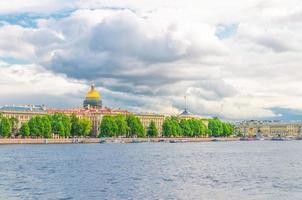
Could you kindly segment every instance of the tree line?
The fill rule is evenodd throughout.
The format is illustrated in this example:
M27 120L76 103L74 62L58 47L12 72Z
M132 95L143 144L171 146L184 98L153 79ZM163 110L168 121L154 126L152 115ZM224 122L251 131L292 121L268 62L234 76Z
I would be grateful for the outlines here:
M232 124L221 121L217 118L210 119L208 123L208 128L205 124L201 119L180 119L174 116L172 117L167 117L164 121L162 127L162 136L165 137L226 137L232 135L234 130L234 126ZM154 121L151 121L150 125L145 130L139 118L132 115L120 115L112 116L108 115L103 117L100 127L99 137L117 137L121 136L126 137L158 137L159 133L156 126Z
M227 137L233 134L234 130L234 125L230 123L224 122L223 122L217 118L209 119L208 124L208 128L201 119L180 119L176 117L167 117L164 121L162 128L163 129L163 133L162 133L164 137Z
M163 133L162 133L164 137L201 137L206 136L207 132L207 128L203 121L199 119L180 119L176 117L168 117L164 120L162 128L163 129Z
M79 118L74 114L70 116L61 113L57 113L52 115L34 116L28 122L24 122L18 130L18 120L15 118L8 118L1 115L0 118L0 135L5 138L10 137L13 135L17 136L37 138L40 137L47 138L51 138L55 133L61 137L67 138L72 137L84 137L89 135L92 129L92 123L90 119L84 118Z
M22 124L20 129L18 129L18 121L15 117L7 118L0 114L0 136L4 138L14 136L30 137L37 138L37 137L50 138L55 134L65 138L74 137L84 137L89 135L92 130L92 123L90 119L86 118L78 118L74 113L70 116L61 113L57 113L52 115L34 116L29 121ZM165 118L165 119L162 125L162 137L227 137L233 134L234 130L234 124L223 122L217 118L209 119L207 127L201 119L180 119L174 116ZM153 120L145 130L139 118L133 115L104 115L99 128L99 137L117 137L121 136L126 137L159 137L159 132Z
M100 130L99 137L116 137L120 136L129 137L145 137L146 135L146 131L144 127L138 117L131 115L123 116L125 115L105 115L102 120L100 126Z

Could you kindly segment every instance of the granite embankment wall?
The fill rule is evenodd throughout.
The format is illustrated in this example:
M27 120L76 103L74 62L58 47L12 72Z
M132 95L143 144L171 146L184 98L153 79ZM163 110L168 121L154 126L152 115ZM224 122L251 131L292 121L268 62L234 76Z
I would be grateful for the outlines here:
M16 139L0 139L0 145L3 144L63 144L84 143L98 143L102 142L109 143L127 143L146 142L198 142L225 141L237 141L240 139L238 138L81 138L59 139L43 139L21 138L23 139L20 138Z
M67 139L33 139L31 138L21 139L17 138L19 139L0 139L0 144L63 144L82 143L99 143L100 141L101 140L97 138L83 139L71 139L73 138Z

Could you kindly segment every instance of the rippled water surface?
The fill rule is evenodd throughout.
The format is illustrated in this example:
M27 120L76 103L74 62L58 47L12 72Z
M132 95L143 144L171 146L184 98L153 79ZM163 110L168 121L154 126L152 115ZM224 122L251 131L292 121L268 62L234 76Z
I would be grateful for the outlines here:
M87 144L53 145L6 145L0 146L0 199L222 199L273 199L302 199L302 141L275 142L271 141L259 141L255 142L223 142L201 143L180 143L176 144L164 143L118 144Z

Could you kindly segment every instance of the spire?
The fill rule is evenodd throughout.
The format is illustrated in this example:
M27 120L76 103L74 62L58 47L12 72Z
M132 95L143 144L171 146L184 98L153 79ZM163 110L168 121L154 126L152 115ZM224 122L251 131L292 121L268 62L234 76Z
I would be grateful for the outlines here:
M92 91L95 87L95 86L94 82L91 82L91 89Z
M187 111L187 96L185 94L184 98L185 102L185 109L183 110Z
M190 115L190 114L187 109L187 96L186 95L184 96L185 106L184 111L179 115Z

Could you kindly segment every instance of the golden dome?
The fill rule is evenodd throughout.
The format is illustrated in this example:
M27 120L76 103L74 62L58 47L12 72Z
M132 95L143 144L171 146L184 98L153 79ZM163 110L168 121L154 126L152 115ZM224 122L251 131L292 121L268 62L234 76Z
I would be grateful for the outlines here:
M101 97L100 93L94 88L94 85L91 85L91 87L87 94L86 93L86 98L91 99L100 99Z

